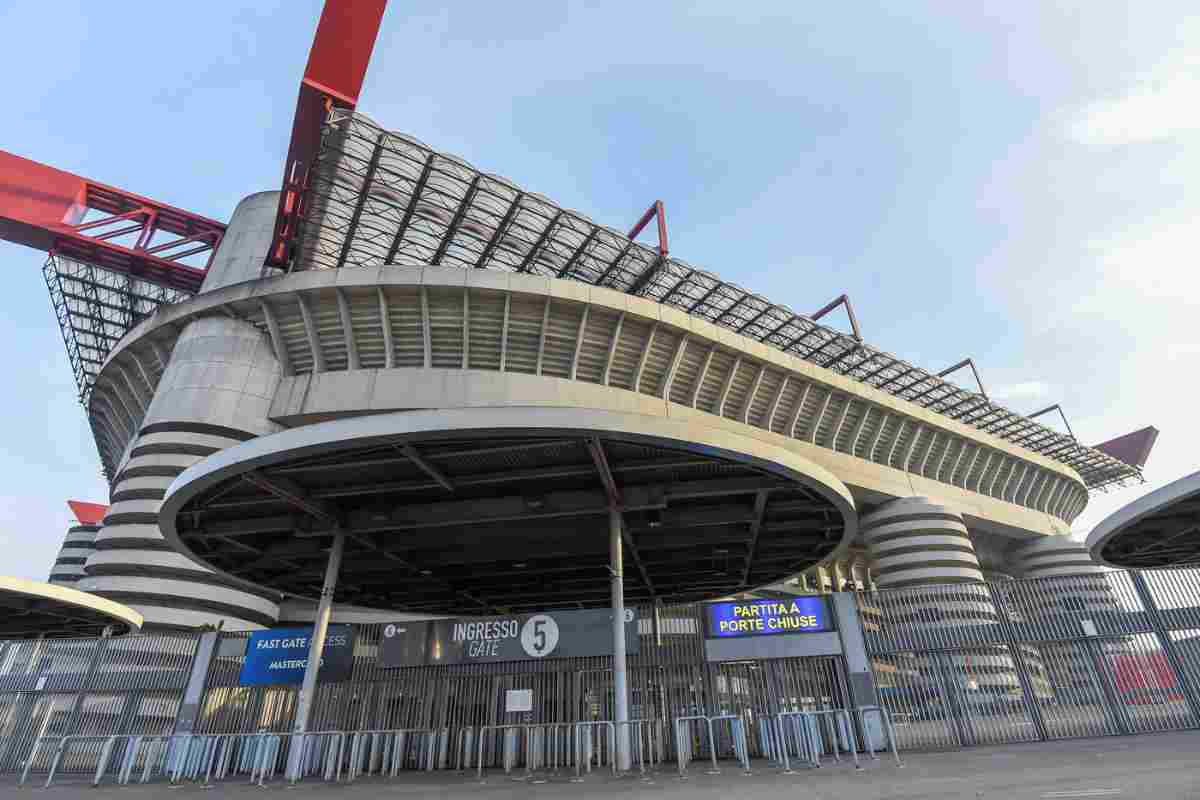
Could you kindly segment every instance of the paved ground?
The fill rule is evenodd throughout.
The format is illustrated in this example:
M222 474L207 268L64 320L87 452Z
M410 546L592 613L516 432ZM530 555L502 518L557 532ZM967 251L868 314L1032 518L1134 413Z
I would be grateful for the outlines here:
M379 797L427 797L481 800L572 798L595 800L608 797L757 799L850 800L968 799L1005 800L1085 798L1114 798L1169 800L1184 798L1200 799L1200 732L1000 746L950 752L909 754L901 770L888 757L856 773L848 764L784 775L760 762L752 776L742 776L731 761L722 765L723 775L704 775L703 764L694 764L688 780L682 781L672 772L661 772L648 784L635 778L605 779L595 774L583 784L572 784L556 777L541 785L509 780L501 774L489 775L482 787L471 777L450 773L416 774L393 780L364 779L350 786L310 783L288 790L277 783L265 790L239 783L221 785L208 790L190 784L170 790L161 785L93 788L76 783L43 789L18 789L12 776L0 777L0 798L19 797L18 792L50 799L74 800L124 797L136 800L165 797L261 797L264 791L293 793L297 798L363 800Z

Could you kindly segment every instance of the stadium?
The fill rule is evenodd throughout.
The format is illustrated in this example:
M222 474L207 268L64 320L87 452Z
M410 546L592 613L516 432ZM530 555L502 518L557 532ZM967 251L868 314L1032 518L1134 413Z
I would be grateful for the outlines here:
M1137 477L1139 466L1086 446L866 343L681 262L354 114L335 114L326 122L308 210L288 273L263 268L278 205L277 193L252 194L237 207L197 295L160 306L119 338L92 376L86 407L113 495L79 588L130 604L158 626L270 626L281 595L318 596L331 529L348 531L342 573L356 576L337 598L363 606L438 613L606 602L610 492L622 496L631 598L680 602L759 588L831 563L875 586L982 581L984 574L1030 575L1079 558L1083 548L1053 548L1094 490ZM433 542L392 544L436 529Z
M48 251L45 274L110 494L107 508L80 503L50 579L129 609L151 635L240 633L315 622L318 649L331 622L362 624L561 612L603 612L612 632L613 720L629 720L624 679L625 639L696 636L700 623L678 608L724 598L751 601L834 594L829 615L861 616L863 664L847 673L854 705L873 704L876 680L904 703L919 704L920 677L944 662L992 712L1015 693L1034 708L1061 686L1079 686L1099 658L1132 658L1127 642L1146 631L1105 630L1118 644L1097 655L1068 643L1042 648L980 632L1068 612L1112 617L1129 605L1070 529L1094 492L1139 482L1157 431L1149 427L1093 447L1038 421L1058 406L1022 416L989 398L971 359L923 369L866 340L846 295L805 315L672 256L661 202L624 233L377 123L354 109L358 84L323 92L321 41L337 26L327 7L303 84L284 189L249 194L222 223L1 152L3 174L53 188L43 206L3 205L4 237ZM1000 601L996 585L1023 580L1069 580L1067 590ZM317 669L310 668L293 718L305 732ZM769 622L782 631L831 625L798 607L796 619ZM626 603L651 617L652 629L621 633ZM676 661L733 659L693 640ZM915 639L886 647L879 642L914 621ZM834 684L817 666L796 664L808 682ZM954 653L936 655L927 635L949 637ZM292 712L253 720L254 726L287 726ZM654 221L657 246L637 241ZM810 656L844 652L813 643ZM847 331L829 324L844 309ZM950 379L972 375L971 389Z

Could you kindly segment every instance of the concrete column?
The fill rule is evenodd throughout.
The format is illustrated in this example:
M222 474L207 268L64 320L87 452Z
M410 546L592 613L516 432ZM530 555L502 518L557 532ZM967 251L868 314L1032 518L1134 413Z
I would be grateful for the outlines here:
M1052 578L1056 580L1044 584L1045 590L1030 593L1042 598L1047 605L1030 611L1051 613L1059 611L1118 611L1122 608L1109 582L1105 568L1093 561L1084 543L1072 539L1067 536L1044 536L1032 542L1019 546L1008 553L1008 560L1014 570L1024 579Z
M890 502L862 517L860 527L871 557L877 567L876 582L880 589L944 583L984 584L984 577L961 515L925 497L909 497Z
M306 733L324 646L331 615L334 594L336 587L344 548L345 534L338 532L333 538L309 646L306 666L297 705L293 733L300 734ZM305 736L293 736L290 743L286 777L294 784L300 779Z
M875 581L879 589L908 588L903 610L893 609L888 623L930 628L997 624L1000 620L964 522L958 513L926 497L907 497L890 502L862 517L859 526L877 571ZM1017 667L1011 655L999 647L978 647L946 654L946 664L959 692L965 692L964 697L988 688L1010 691L1022 688Z
M615 713L617 726L617 767L622 772L630 770L630 745L629 726L619 724L629 720L627 681L627 667L624 614L622 533L623 522L621 512L614 508L609 511L610 534L609 538L610 548L611 595L613 629L613 681Z

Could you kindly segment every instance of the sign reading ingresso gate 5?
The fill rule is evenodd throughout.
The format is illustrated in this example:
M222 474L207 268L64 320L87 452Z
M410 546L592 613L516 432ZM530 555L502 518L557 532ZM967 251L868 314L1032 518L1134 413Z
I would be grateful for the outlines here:
M243 685L296 684L302 682L308 656L309 640L312 633L312 627L261 630L253 632L249 638L239 682ZM350 677L353 663L354 633L350 625L329 625L318 673L320 682L343 681Z
M815 596L803 596L782 600L772 600L730 601L705 604L706 637L711 638L731 638L753 636L825 632L833 630L829 611L824 598Z
M379 663L385 668L427 665L513 661L535 659L611 655L613 651L612 612L607 609L551 611L534 614L478 618L402 622L385 625L382 634ZM633 609L626 609L624 622L627 654L637 654L639 650L637 619Z

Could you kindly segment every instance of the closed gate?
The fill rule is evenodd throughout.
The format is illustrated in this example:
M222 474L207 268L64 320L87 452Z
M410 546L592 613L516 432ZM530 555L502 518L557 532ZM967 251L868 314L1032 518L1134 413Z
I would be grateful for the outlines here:
M1189 654L1178 644L1186 625L1200 623L1195 605L1200 594L1194 571L1143 574L1113 571L1065 577L1000 581L969 587L939 585L860 593L859 608L881 702L893 713L901 748L945 748L987 744L1176 730L1196 727L1200 720L1189 696L1196 697L1194 677L1188 675ZM1189 605L1170 614L1159 606L1169 604L1173 587L1176 598L1187 598ZM973 613L958 614L967 596ZM1184 580L1191 580L1185 591L1177 588Z
M196 636L151 635L114 638L16 641L0 644L0 772L23 769L39 737L86 736L100 737L129 734L167 735L173 731L196 646ZM93 739L70 750L59 769L68 772L93 771L103 743ZM53 748L42 747L32 768L36 772L48 768Z

